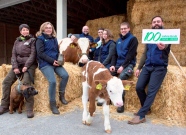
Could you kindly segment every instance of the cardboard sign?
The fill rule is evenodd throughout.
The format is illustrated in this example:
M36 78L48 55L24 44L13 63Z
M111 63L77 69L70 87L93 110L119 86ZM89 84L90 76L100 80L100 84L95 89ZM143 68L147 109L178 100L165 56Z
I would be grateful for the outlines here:
M142 32L142 43L145 44L152 44L156 43L157 45L157 43L170 44L180 44L180 29L143 29Z

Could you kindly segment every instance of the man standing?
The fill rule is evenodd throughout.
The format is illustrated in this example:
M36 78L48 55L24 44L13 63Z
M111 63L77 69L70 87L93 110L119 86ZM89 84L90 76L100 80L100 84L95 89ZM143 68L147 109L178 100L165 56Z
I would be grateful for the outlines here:
M110 67L110 72L111 70L112 75L116 76L119 75L119 78L122 80L126 80L133 75L133 69L136 64L136 60L137 50L138 42L137 38L130 33L130 26L128 22L123 22L120 26L120 38L117 40L116 45L117 56L114 63L116 63L116 65ZM118 107L117 110L118 113L120 113L124 112L124 104L122 107ZM122 97L123 95L123 103L124 101L125 92L124 90Z
M163 43L159 43L157 44L146 44L146 46L138 67L135 73L135 74L138 78L138 80L136 86L136 91L141 104L141 106L140 110L136 113L134 118L132 120L128 121L128 124L137 124L142 123L146 121L145 116L150 110L150 108L161 85L167 72L168 61L168 57L170 50L170 46L172 45L161 44ZM152 18L152 29L163 29L163 20L160 16L156 16ZM148 90L146 94L145 89L145 88L148 83Z

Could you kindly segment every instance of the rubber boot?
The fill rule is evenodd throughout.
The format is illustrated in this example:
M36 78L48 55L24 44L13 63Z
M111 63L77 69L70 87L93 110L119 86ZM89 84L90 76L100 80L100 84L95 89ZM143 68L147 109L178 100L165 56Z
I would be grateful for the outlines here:
M31 96L30 97L25 99L26 101L26 108L27 114L27 118L33 118L34 116L33 108L34 106L34 98L35 97Z
M123 106L117 108L117 112L119 113L123 113L124 112L124 108L125 98L125 92L124 90L122 96L123 102Z
M0 106L0 115L5 113L9 111L9 108L6 108L2 106Z
M56 106L56 101L50 101L50 108L53 114L60 114L60 113L57 107Z
M65 98L65 93L59 92L59 96L60 94L59 98L62 103L62 104L67 105L68 103Z

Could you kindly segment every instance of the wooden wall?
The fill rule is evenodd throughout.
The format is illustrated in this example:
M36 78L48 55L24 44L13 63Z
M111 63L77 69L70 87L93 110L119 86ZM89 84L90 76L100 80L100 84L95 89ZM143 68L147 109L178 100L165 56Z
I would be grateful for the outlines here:
M19 29L19 25L14 25L3 23L0 22L0 65L5 64L9 64L11 63L12 49L14 43L17 37L20 36ZM35 34L37 30L33 29L32 28L30 32L32 35L36 35Z

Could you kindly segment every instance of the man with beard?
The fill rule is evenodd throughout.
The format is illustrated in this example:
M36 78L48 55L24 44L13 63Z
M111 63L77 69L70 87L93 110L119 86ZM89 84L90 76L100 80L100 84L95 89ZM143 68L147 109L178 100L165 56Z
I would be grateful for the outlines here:
M142 123L146 121L145 116L146 115L150 112L150 108L161 85L167 72L168 61L168 57L170 50L170 46L172 45L161 44L163 43L159 43L157 44L146 44L146 46L138 67L135 73L135 76L139 78L138 79L136 86L136 91L141 104L141 107L137 113L134 113L135 116L132 120L128 121L128 124L138 124ZM152 18L152 29L163 29L163 20L160 16L156 16ZM148 90L146 94L145 89L145 88L148 84Z

